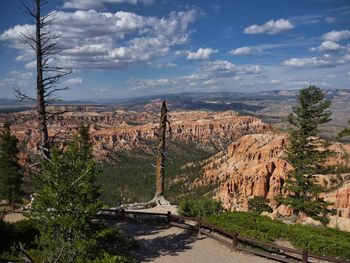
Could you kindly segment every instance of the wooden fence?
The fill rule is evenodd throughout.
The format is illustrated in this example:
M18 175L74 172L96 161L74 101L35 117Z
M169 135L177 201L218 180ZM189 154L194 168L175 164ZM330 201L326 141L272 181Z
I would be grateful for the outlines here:
M202 234L214 239L226 245L234 251L243 251L281 262L304 262L302 263L312 262L316 259L328 262L345 263L350 263L349 261L327 256L321 256L310 253L306 250L302 250L302 251L290 248L246 238L241 236L237 233L231 232L202 220L195 219L195 218L176 215L171 214L170 212L166 213L158 213L135 211L127 211L123 209L118 210L114 209L101 209L100 215L105 216L110 216L114 217L118 215L122 218L128 217L137 218L145 218L147 217L151 220L159 219L170 225L195 231L200 235Z

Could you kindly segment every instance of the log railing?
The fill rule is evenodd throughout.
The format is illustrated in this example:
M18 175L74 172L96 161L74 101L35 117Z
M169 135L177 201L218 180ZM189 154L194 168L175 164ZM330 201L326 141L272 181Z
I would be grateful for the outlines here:
M122 218L131 216L136 218L148 216L154 219L154 217L160 218L170 225L191 230L197 231L198 235L202 234L214 239L224 244L229 247L234 251L243 251L281 262L300 262L307 263L311 259L321 260L323 261L339 263L350 263L349 261L327 256L321 256L310 253L306 250L301 250L303 251L264 242L240 236L239 233L231 232L202 220L197 219L190 217L175 215L171 214L171 212L163 213L158 213L138 211L129 211L122 209L101 209L100 215L114 217L119 214Z

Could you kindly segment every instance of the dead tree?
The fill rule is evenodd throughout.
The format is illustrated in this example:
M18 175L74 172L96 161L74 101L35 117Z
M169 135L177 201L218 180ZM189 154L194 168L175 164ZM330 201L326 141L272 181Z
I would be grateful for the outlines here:
M48 106L53 103L59 101L55 97L56 92L66 90L68 87L58 87L60 80L71 73L70 69L60 67L52 64L52 60L61 50L57 48L57 41L60 36L61 35L52 33L50 30L55 14L53 13L46 15L41 15L41 8L49 2L49 0L32 0L32 8L23 2L22 1L26 14L30 16L31 20L35 25L35 34L31 34L28 32L22 32L21 35L22 40L32 49L33 49L36 55L36 69L37 73L36 88L36 99L25 94L20 89L15 89L17 97L20 101L27 100L31 100L36 102L37 114L41 136L41 150L44 157L49 158L50 154L50 146L55 138L53 137L49 138L48 123L54 117L67 111L65 110L58 112L51 112L48 110Z
M165 155L166 145L165 141L166 137L167 113L167 109L165 100L164 102L163 100L161 111L160 122L159 131L158 152L156 166L156 189L155 198L158 199L164 196L164 169Z
M165 99L162 104L159 129L158 132L158 140L156 170L156 188L155 197L150 201L146 203L138 203L121 205L120 208L125 208L140 209L153 207L159 205L170 205L170 202L165 199L164 194L164 172L166 153L166 132L167 124L169 124L168 117L168 112Z

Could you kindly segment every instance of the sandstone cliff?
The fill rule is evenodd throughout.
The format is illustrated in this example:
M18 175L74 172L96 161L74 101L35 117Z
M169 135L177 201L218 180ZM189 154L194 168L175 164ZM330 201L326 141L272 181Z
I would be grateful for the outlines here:
M277 216L278 213L288 215L291 211L282 206L278 208L273 198L283 193L283 186L285 182L286 176L292 168L283 158L285 148L288 142L288 137L284 134L265 133L263 134L255 134L245 135L230 145L226 151L221 152L207 160L203 168L203 177L196 181L196 185L200 185L212 183L220 181L220 185L217 191L216 198L222 202L225 209L232 210L248 210L248 200L256 196L262 196L270 200L270 204L274 209L273 216ZM338 216L350 218L350 182L347 174L337 175L315 175L320 183L330 190L324 196L326 200L332 202L332 206L338 210ZM330 164L337 165L349 165L348 160L348 156L350 152L350 145L342 145L337 143L330 146L337 154L327 162Z
M58 133L57 141L64 141L72 137L76 132L80 124L89 124L91 137L95 156L100 159L108 159L113 152L127 149L144 148L148 146L147 142L157 140L158 132L159 113L130 112L130 111L117 110L109 112L105 111L86 111L87 109L83 107L84 111L70 112L58 117L49 124L49 134L53 136ZM233 141L246 134L253 133L261 133L273 130L271 126L262 122L260 119L249 116L239 116L233 111L222 112L198 111L177 111L171 113L170 123L172 124L167 132L168 139L186 143L194 143L200 147L209 147L216 149L223 150ZM21 148L30 155L34 155L39 153L39 143L40 135L37 128L37 123L33 117L33 112L29 111L27 112L12 114L16 122L12 129L21 142ZM24 155L21 158L24 163L27 156Z

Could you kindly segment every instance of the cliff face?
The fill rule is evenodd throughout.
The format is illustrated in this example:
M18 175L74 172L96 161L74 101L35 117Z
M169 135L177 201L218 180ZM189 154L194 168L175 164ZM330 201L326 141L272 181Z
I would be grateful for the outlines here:
M148 147L146 142L157 140L158 136L159 113L152 113L134 112L119 110L110 112L80 111L73 113L67 113L58 117L49 124L49 132L51 136L59 132L58 141L62 141L69 139L76 133L80 123L86 124L90 124L90 132L95 156L100 159L108 159L113 152L127 149L143 148ZM167 131L167 137L172 140L187 143L194 143L200 147L210 147L214 149L224 149L233 141L246 134L255 133L263 133L272 130L271 126L264 123L258 118L247 116L239 116L233 111L222 112L194 111L178 111L171 113L170 123L170 127ZM33 112L15 113L13 116L17 121L11 128L20 140L22 149L30 155L39 153L39 147L40 135L37 128L37 122L32 118ZM26 156L21 156L22 162L25 162Z
M203 177L196 182L197 185L212 183L219 181L220 186L215 197L222 202L225 209L232 210L248 210L248 200L256 196L262 196L270 200L270 204L274 209L274 217L277 213L288 215L292 212L284 207L277 207L274 197L280 194L285 194L282 189L285 182L286 176L292 168L283 158L285 148L288 142L286 135L280 134L264 133L266 134L256 134L246 135L242 137L228 147L227 151L221 152L207 160L206 164L203 168ZM316 175L320 183L330 191L324 195L325 199L333 203L332 207L338 209L338 215L344 217L350 217L350 181L346 181L347 175L343 174L338 176L334 175ZM347 160L346 155L350 153L350 145L333 144L331 148L336 152L336 156L328 160L329 164L338 164L347 165Z

